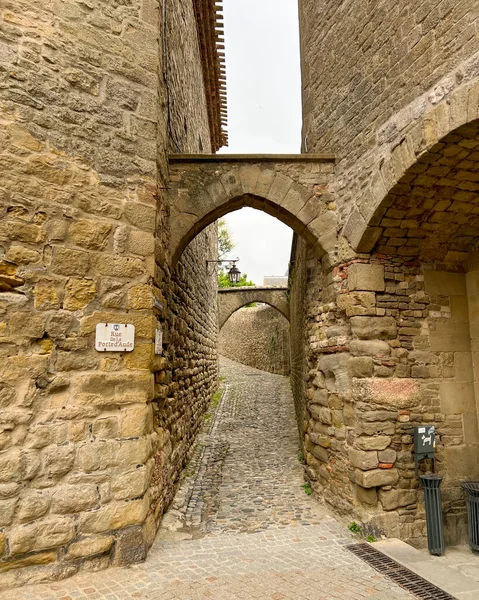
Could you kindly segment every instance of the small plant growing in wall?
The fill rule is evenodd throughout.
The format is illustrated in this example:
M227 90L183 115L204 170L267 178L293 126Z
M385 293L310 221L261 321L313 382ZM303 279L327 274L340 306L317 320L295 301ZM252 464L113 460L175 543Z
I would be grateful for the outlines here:
M305 464L305 461L304 456L301 450L299 451L298 452L298 460L301 464Z
M360 534L361 530L361 526L354 521L349 524L348 528L353 534L358 535Z
M312 495L313 491L310 483L308 482L304 484L303 483L302 487L307 495L309 496Z

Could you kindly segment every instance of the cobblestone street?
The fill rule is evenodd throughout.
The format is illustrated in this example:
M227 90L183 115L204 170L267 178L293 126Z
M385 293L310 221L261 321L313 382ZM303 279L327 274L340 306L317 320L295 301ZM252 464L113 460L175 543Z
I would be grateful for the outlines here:
M293 404L288 379L253 369L222 358L223 393L216 410L207 415L203 432L198 439L183 481L171 509L165 517L157 539L145 563L128 568L81 574L60 582L26 587L1 593L0 600L66 600L106 598L110 600L131 598L155 600L238 599L305 600L370 598L396 600L413 597L347 551L345 545L351 542L351 536L345 527L333 518L323 506L304 492L303 466L298 459L298 446Z

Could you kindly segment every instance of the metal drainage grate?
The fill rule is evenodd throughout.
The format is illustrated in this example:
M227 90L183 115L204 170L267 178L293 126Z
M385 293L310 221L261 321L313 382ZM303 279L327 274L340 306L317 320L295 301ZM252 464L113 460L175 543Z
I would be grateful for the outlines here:
M395 561L366 543L359 543L345 546L348 550L366 562L382 574L387 577L406 590L422 600L456 600L453 596L442 590Z

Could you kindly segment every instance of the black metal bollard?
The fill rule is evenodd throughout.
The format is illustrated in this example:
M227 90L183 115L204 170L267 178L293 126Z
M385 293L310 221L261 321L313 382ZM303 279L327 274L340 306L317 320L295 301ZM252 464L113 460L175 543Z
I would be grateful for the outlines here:
M443 478L439 475L421 475L420 477L424 490L424 496L426 515L427 534L428 542L428 549L431 554L440 556L444 554L445 548L440 486Z
M469 544L472 551L479 554L479 482L469 481L461 482L461 487L466 491L467 501L468 522Z

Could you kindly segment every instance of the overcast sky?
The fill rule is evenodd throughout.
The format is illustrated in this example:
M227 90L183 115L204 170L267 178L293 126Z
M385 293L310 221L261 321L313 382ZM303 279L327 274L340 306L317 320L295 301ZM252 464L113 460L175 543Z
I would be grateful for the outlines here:
M301 144L301 94L297 0L223 0L225 21L226 66L227 73L229 146L220 152L224 153L299 153ZM245 208L225 216L236 246L232 254L241 258L237 267L258 285L263 285L263 275L283 275L287 270L291 247L292 230L281 222L260 211Z

